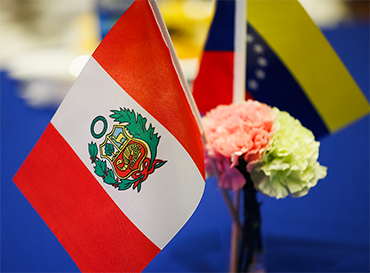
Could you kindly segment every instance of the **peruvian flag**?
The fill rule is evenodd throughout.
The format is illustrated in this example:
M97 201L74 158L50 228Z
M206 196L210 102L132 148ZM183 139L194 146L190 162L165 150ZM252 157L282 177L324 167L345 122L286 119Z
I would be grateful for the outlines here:
M123 272L142 271L148 264L182 227L194 212L202 196L205 184L201 133L193 107L192 99L178 63L177 58L156 2L151 0L136 0L123 15L95 51L47 127L40 139L15 176L14 182L47 224L82 272Z

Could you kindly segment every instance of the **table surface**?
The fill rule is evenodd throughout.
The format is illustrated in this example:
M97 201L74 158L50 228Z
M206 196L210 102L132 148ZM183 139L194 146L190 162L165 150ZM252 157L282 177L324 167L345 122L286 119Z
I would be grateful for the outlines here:
M262 229L266 254L266 267L268 272L369 272L369 115L335 134L321 139L319 162L329 168L327 178L319 182L306 197L295 199L289 197L283 200L276 200L260 195L262 215ZM71 272L80 271L43 221L14 184L12 178L46 127L56 109L37 110L27 107L17 95L17 90L21 83L9 78L4 70L0 73L1 103L1 272ZM204 195L198 208L185 226L146 268L144 272L228 272L231 220L215 180L211 178L207 180ZM369 26L356 26L324 31L325 34L369 100Z

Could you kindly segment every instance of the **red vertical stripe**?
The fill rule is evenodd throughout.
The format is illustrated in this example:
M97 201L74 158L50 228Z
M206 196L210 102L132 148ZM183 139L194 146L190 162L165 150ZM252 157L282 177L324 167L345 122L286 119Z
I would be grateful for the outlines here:
M200 133L175 70L173 66L169 50L164 41L156 22L148 1L140 1L136 0L129 8L111 30L101 43L93 55L94 58L115 81L136 101L160 122L178 140L191 156L204 178L204 165Z
M199 73L193 84L193 95L198 107L203 115L204 114L211 109L221 104L229 104L232 102L233 94L233 74L234 54L233 52L205 51L203 54L201 64L199 69Z
M141 233L116 205L82 162L53 126L50 124L14 178L15 183L65 248L82 272L123 272L142 271L146 266L158 253L160 249ZM88 157L88 143L86 143L86 154Z
M233 73L234 69L234 52L230 51L204 51L201 62L198 75L193 84L193 96L201 113L204 114L219 105L231 104L233 100L233 81L234 77ZM254 98L246 90L246 100Z

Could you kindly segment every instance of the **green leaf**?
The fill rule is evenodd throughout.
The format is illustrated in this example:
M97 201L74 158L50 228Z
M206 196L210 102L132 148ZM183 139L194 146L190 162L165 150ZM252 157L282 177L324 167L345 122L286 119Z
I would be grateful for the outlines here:
M99 176L105 176L106 170L106 161L102 161L98 159L96 161L96 166L94 167L95 171L95 173Z
M105 183L110 184L115 184L118 182L115 179L114 173L113 173L112 169L109 169L108 167L107 172L107 173L104 179L103 180Z
M122 190L126 190L130 188L131 186L135 181L126 180L122 180L120 181L125 181L120 183L119 184L119 188L117 189Z
M151 162L149 168L151 168L154 161L156 157L157 148L160 138L159 136L158 138L158 134L154 134L154 130L155 128L150 124L148 129L145 134L143 134L141 138L149 145L149 147L151 155Z
M164 165L167 161L158 161L156 160L154 164L155 164L155 167L154 165L155 169L159 168Z
M115 114L110 115L111 118L114 118L114 121L117 121L121 123L136 123L136 116L134 111L130 112L130 110L125 108L123 110L121 107L119 111L115 110L110 110Z
M97 155L98 151L96 143L91 142L91 144L88 144L89 153L92 158L93 158L94 160Z
M105 145L105 154L109 156L111 156L113 154L114 150L114 146L112 144L108 143Z
M137 187L137 192L139 193L141 189L141 187L142 181L140 181Z

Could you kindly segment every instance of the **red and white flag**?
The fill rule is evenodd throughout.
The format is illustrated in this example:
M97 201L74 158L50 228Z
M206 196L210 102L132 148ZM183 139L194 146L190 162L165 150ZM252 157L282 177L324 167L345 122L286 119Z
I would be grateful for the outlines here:
M136 0L114 26L95 51L47 127L40 139L15 176L13 180L62 244L82 272L123 272L142 271L147 265L184 225L196 208L202 196L205 184L201 133L191 105L188 90L156 2Z

